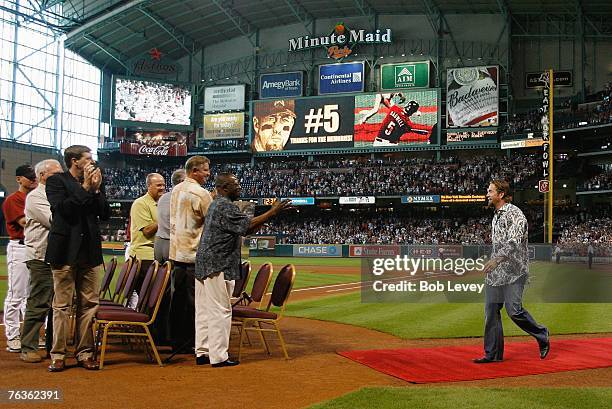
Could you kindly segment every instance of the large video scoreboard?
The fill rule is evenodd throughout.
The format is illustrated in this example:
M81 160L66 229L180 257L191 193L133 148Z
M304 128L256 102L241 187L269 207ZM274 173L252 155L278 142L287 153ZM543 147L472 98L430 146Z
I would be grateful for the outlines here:
M261 153L281 151L327 150L337 148L355 148L402 147L414 145L438 145L439 141L440 103L440 92L437 88L396 92L280 99L276 100L254 101L251 105L251 141L254 152Z

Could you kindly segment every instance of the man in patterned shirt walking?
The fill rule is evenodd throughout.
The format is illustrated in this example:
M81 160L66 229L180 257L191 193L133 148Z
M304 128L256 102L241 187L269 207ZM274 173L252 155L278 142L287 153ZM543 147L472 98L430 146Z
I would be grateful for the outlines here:
M550 350L549 333L547 328L537 323L522 305L523 291L528 278L529 263L527 241L528 243L527 221L521 210L516 206L511 204L512 196L508 182L501 180L495 180L490 183L486 195L490 206L496 208L492 223L492 251L491 258L484 267L486 289L485 294L485 323L484 344L485 356L474 360L475 363L484 363L499 362L503 360L504 340L500 310L505 305L507 313L514 323L537 340L541 359L545 358Z

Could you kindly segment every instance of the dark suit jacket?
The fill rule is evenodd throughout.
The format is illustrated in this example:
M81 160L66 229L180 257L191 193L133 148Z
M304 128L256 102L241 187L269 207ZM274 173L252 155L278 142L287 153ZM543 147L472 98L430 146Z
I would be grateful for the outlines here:
M106 220L110 217L110 210L103 188L99 194L94 194L83 189L81 184L68 172L53 175L46 180L46 195L51 206L52 216L52 221L48 239L48 244L45 261L53 266L76 265L78 261L86 260L84 267L94 267L103 264L99 219ZM81 250L84 257L79 257Z

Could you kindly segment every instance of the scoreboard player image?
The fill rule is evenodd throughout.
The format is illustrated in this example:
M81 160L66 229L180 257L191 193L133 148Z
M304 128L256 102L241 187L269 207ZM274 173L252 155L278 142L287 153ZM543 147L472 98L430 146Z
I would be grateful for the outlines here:
M430 91L414 92L364 95L355 97L355 147L371 146L378 147L390 147L408 144L425 144L436 143L438 114L437 93Z
M295 109L295 101L291 99L285 100L278 100L267 102L262 102L255 105L253 113L253 130L254 136L252 144L252 151L257 152L276 151L283 150L288 140L295 123L296 118Z

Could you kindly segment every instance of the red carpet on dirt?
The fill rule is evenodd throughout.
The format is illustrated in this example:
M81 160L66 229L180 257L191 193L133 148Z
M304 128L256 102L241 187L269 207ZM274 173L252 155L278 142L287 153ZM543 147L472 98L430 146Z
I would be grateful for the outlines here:
M553 336L551 343L551 349L547 358L542 361L539 357L539 351L536 341L526 342L506 342L503 363L475 364L472 359L483 356L482 344L477 345L383 350L344 351L338 353L343 356L381 372L414 383L426 383L463 381L542 374L566 371L607 367L612 366L612 338L599 338L555 340Z

